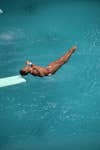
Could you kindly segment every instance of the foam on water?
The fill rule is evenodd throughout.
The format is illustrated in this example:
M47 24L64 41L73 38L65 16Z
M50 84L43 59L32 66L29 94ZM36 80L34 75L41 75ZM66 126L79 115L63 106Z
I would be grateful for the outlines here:
M0 10L0 14L3 14L3 10L1 8Z

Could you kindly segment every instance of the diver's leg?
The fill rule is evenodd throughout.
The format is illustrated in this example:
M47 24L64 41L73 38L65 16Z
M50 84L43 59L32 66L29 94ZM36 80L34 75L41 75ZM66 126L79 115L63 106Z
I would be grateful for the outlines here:
M66 62L67 62L70 57L74 51L75 51L77 47L75 46L73 46L68 52L58 59L47 66L53 66L54 64L58 64L62 65Z
M75 46L73 47L64 55L59 59L54 62L50 64L49 64L47 68L49 68L49 69L52 75L53 74L69 59L72 54L76 49L76 46Z
M68 61L68 60L76 49L78 47L74 46L69 50L69 51L58 60L58 64L60 62L64 62L64 63Z

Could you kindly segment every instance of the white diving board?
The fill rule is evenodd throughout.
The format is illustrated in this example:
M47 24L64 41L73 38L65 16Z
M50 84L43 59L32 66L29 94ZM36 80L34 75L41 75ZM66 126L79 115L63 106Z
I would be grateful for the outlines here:
M7 77L3 78L0 78L0 87L4 87L18 84L25 82L27 81L20 75L16 75L16 76Z

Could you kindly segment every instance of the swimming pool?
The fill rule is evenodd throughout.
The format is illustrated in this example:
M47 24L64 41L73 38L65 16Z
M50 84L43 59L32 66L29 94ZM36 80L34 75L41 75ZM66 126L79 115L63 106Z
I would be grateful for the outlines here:
M28 81L22 84L1 88L0 89L0 150L52 150L50 149L59 150L100 150L100 76L99 78L100 70L100 1L85 1L53 0L49 1L45 0L28 0L20 0L16 1L0 0L0 6L4 13L0 15L0 77L6 77L14 75L18 75L19 71L23 66L27 58L36 64L45 66L62 55L73 45L77 45L78 49L71 58L69 62L64 65L55 75L48 77L40 78L29 75L24 78Z

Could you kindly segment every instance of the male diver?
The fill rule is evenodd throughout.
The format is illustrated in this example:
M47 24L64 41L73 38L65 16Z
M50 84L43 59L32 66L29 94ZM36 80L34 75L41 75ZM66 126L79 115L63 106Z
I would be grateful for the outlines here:
M62 57L51 63L46 67L37 66L37 65L31 63L33 62L27 61L26 60L26 65L21 71L20 69L20 74L23 76L28 74L29 73L35 76L44 77L45 76L49 76L55 73L61 66L67 62L70 57L76 49L78 47L74 46L69 50L69 51L65 53Z

